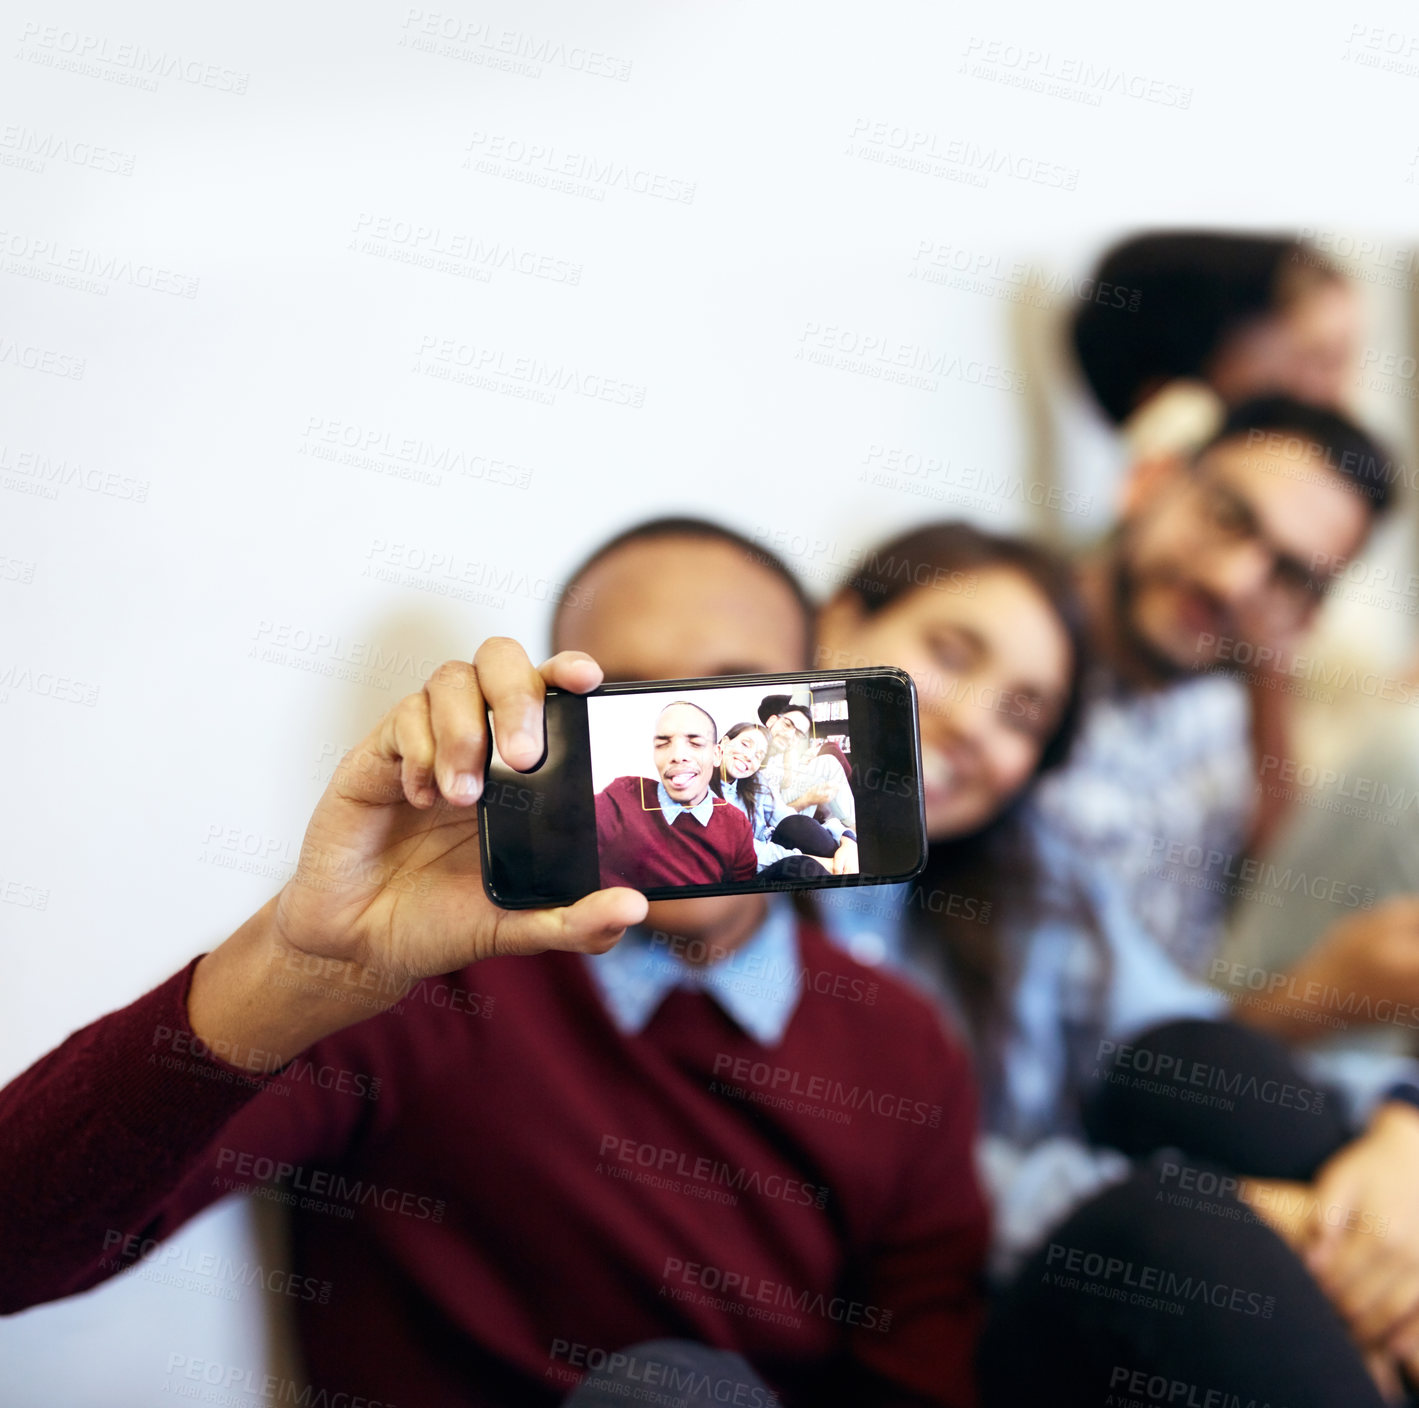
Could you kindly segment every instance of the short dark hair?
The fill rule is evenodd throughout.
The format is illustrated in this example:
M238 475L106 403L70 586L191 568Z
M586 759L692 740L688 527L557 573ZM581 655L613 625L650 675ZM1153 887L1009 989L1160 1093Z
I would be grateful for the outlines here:
M1117 425L1126 420L1151 390L1179 377L1206 379L1208 367L1227 340L1249 322L1279 310L1309 286L1344 279L1339 267L1309 246L1292 237L1184 230L1143 233L1110 247L1094 270L1087 296L1078 301L1069 331L1083 377L1108 418Z
M757 711L758 718L761 724L766 724L770 718L782 712L788 706L791 696L787 694L773 694L764 696L759 705Z
M1372 435L1341 413L1284 396L1269 396L1246 401L1233 408L1212 438L1198 451L1199 457L1224 442L1274 435L1309 444L1320 452L1318 466L1334 471L1367 500L1373 515L1383 514L1391 502L1392 482L1400 467Z
M738 550L748 562L761 567L780 579L789 590L803 618L803 659L811 658L814 638L816 610L799 579L779 556L734 530L702 517L685 515L659 517L642 521L614 535L585 558L569 577L554 612L551 633L554 641L558 633L565 604L572 595L570 588L579 584L589 571L624 547L640 542L679 537L717 542Z
M657 719L671 707L682 705L693 708L702 714L709 723L712 741L718 743L719 735L716 721L705 707L688 699L675 699L662 706L657 715Z

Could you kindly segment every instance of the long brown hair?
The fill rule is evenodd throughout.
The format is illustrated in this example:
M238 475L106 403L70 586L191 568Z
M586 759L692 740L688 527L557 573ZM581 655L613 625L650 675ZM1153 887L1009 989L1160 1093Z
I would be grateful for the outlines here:
M1002 908L1016 914L1029 906L1037 890L1035 871L1021 821L1027 786L995 817L974 833L929 845L927 866L909 894L909 922L917 922L938 950L958 994L978 1059L999 1045L991 1039L1002 1016L1007 977L998 935ZM986 532L962 521L931 522L901 535L868 554L840 590L852 593L870 617L940 575L998 569L1013 571L1035 586L1056 616L1070 645L1070 678L1057 726L1042 748L1035 778L1065 762L1079 725L1088 655L1086 617L1070 565L1054 551L1024 539Z
M737 793L752 821L755 801L762 786L761 769L744 778L734 779L729 776L727 761L722 760L715 779L716 783L737 784ZM724 735L724 739L731 741L747 730L753 729L763 734L767 740L767 730L764 725L753 721L744 721L732 725ZM723 791L716 785L716 791Z

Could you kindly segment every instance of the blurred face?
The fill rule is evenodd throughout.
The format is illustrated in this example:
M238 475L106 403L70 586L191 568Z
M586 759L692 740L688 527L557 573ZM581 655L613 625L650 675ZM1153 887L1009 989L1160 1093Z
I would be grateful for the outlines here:
M1235 653L1232 642L1277 648L1287 645L1313 621L1330 574L1361 547L1369 525L1368 505L1339 474L1325 467L1318 450L1288 437L1289 448L1250 447L1243 438L1216 446L1191 467L1181 466L1125 519L1117 564L1123 629L1163 675L1224 664Z
M1257 320L1232 335L1215 356L1208 370L1208 380L1229 405L1255 396L1282 392L1301 400L1334 408L1342 406L1354 381L1361 338L1362 320L1358 296L1348 282L1328 280L1314 285L1279 312Z
M796 710L782 714L771 716L768 721L771 744L771 751L776 753L795 746L808 735L811 726L807 718Z
M663 710L657 721L653 742L655 768L666 791L673 801L689 807L698 804L707 794L713 772L720 762L721 754L711 722L704 712L687 703L675 703Z
M582 580L584 608L563 610L553 648L584 650L602 665L607 682L755 673L789 673L805 668L805 623L799 602L784 582L731 545L692 538L671 537L628 545L591 569ZM744 895L652 902L646 922L650 927L689 938L705 938L715 953L727 952L751 935L765 910L763 895Z
M925 808L929 838L939 840L972 832L991 820L1028 783L1058 722L1068 691L1073 663L1068 637L1052 607L1030 580L1004 566L970 573L971 594L925 587L911 591L876 613L866 614L851 593L834 598L821 617L822 659L846 666L885 664L905 669L917 684L921 717Z
M721 746L724 770L729 777L736 780L752 776L761 768L767 754L768 742L764 731L758 728L750 728L743 731L733 738L723 739Z

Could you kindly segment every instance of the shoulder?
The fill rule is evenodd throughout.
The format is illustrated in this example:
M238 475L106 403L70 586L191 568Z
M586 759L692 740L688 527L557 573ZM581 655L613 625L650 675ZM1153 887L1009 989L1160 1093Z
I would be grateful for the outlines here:
M735 792L727 791L722 802L717 802L712 811L712 818L718 818L721 824L729 826L733 830L752 829L751 822L743 804Z
M1121 725L1154 737L1160 732L1187 734L1215 730L1220 726L1245 727L1250 715L1249 695L1244 683L1230 674L1209 671L1187 677L1147 691L1118 686L1100 695L1089 709L1089 722L1095 730L1115 730Z
M859 1041L864 1029L881 1033L887 1039L873 1046L890 1065L894 1055L913 1065L926 1061L951 1070L967 1065L964 1049L948 1028L941 1010L923 993L893 972L858 962L811 923L799 921L798 938L803 970L806 1002L813 1002L829 1026L857 1033Z
M638 805L643 789L653 801L655 793L655 782L638 776L622 776L614 779L597 795L621 802L632 800Z
M944 1012L926 996L892 973L862 965L806 925L799 927L804 988L799 1033L805 1058L829 1063L856 1095L860 1109L873 1111L879 1118L864 1124L877 1139L883 1165L896 1167L894 1182L908 1181L920 1191L947 1164L951 1181L970 1178L967 1151L978 1122L977 1080L972 1060L963 1042L948 1030ZM934 1184L925 1201L934 1204L944 1187Z
M1195 719L1201 712L1209 722L1226 722L1237 728L1246 729L1249 725L1252 708L1249 690L1243 681L1229 674L1209 673L1189 682L1178 690L1177 707L1180 713Z

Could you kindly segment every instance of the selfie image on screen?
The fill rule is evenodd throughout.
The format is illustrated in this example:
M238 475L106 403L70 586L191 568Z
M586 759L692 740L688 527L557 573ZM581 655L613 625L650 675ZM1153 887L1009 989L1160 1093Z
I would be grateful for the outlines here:
M781 691L759 685L588 697L587 706L601 885L645 889L668 886L739 884L752 888L815 877L857 874L856 818L845 684L840 682L785 685Z

